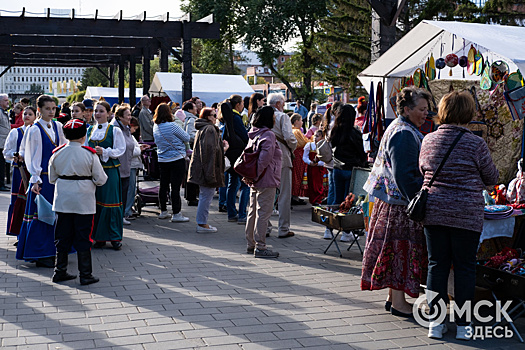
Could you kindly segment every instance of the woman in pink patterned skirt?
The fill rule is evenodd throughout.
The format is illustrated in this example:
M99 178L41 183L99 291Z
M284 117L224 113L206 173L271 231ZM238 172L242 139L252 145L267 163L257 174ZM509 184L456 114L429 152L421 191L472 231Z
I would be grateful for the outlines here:
M372 171L364 188L370 195L375 197L375 205L372 212L363 261L361 283L361 290L375 290L389 288L385 309L397 316L412 317L412 305L406 301L405 293L412 297L418 297L420 284L425 282L428 262L425 240L422 224L410 220L405 212L409 202L421 188L423 179L419 170L418 161L423 136L418 130L427 117L430 95L426 90L414 88L405 88L397 96L397 111L400 116L391 123L383 136Z

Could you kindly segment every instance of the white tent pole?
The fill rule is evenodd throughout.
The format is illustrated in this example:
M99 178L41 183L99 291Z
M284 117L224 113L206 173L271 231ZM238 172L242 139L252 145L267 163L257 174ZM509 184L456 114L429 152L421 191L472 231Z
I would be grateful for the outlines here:
M407 58L413 55L419 51L424 47L438 36L442 34L442 33L446 31L442 29L442 30L435 35L430 39L422 45L420 45L418 49L414 51L409 55L408 54ZM388 77L390 73L396 69L406 61L406 59L405 59L397 65L384 75L386 77Z

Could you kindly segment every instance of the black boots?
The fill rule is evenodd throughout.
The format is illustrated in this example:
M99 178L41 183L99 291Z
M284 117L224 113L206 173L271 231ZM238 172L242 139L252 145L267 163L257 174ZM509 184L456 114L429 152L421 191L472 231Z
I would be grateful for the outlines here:
M53 255L52 257L42 258L37 259L36 262L36 266L39 267L50 268L54 268L55 266L55 258ZM67 266L67 263L66 264Z
M52 281L56 283L74 279L78 276L72 275L67 273L68 259L68 253L63 253L57 252L55 269Z
M88 249L88 251L77 252L78 262L78 266L80 274L80 285L87 285L98 282L100 280L92 275L92 270L91 253Z

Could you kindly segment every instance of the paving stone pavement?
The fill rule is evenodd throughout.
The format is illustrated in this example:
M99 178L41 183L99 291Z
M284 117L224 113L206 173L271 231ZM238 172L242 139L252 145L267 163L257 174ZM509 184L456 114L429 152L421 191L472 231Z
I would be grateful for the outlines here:
M99 283L82 287L77 279L59 284L51 283L52 270L15 259L15 238L0 234L0 349L204 349L400 349L514 349L523 348L516 338L465 342L454 340L455 327L441 341L426 338L426 330L413 321L392 316L384 311L385 291L360 292L361 253L354 247L349 251L343 250L343 258L339 258L333 248L325 256L323 252L328 242L322 239L323 227L311 222L309 205L294 207L292 214L292 228L296 237L277 239L274 234L266 240L269 246L281 254L278 259L256 259L246 253L243 226L227 222L225 214L217 212L217 200L213 200L209 222L220 230L214 234L196 234L195 207L183 207L183 214L190 217L190 223L173 223L155 218L159 210L151 206L144 208L143 216L124 228L123 250L97 249L92 250L95 275L101 279ZM5 228L9 193L0 193L0 227ZM76 255L70 255L70 272L77 273ZM525 325L522 318L516 325L525 334ZM272 216L272 223L277 227L277 217Z

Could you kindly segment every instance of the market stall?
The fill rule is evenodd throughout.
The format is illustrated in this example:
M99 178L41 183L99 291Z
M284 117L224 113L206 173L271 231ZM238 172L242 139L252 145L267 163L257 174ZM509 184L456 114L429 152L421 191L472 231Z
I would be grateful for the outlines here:
M118 103L118 88L108 87L102 87L88 86L85 94L84 98L89 99L98 100L102 98L111 105ZM142 88L136 88L136 101L133 105L137 103L143 95L142 94ZM125 103L129 103L129 88L124 88L124 99Z
M478 252L482 272L487 267L497 270L492 276L502 277L487 283L496 289L495 281L513 281L516 285L512 291L522 291L525 285L525 259L520 249L525 247L522 237L525 237L525 192L521 194L521 187L525 174L517 168L518 160L524 156L524 144L525 88L521 72L525 72L525 48L522 44L525 33L525 27L453 22L423 21L400 40L376 61L357 76L370 94L368 117L370 144L373 149L375 139L380 139L382 130L396 117L395 109L397 93L407 86L423 87L430 91L433 97L431 109L435 112L442 96L451 91L467 90L472 94L477 106L477 115L469 127L474 133L484 138L491 152L492 158L500 174L499 186L485 195L486 203L484 227ZM505 195L511 180L520 184L514 193ZM511 293L512 298L518 298L523 307L525 296L521 293ZM432 127L420 129L424 134L432 131ZM509 249L514 249L511 254L506 254Z

